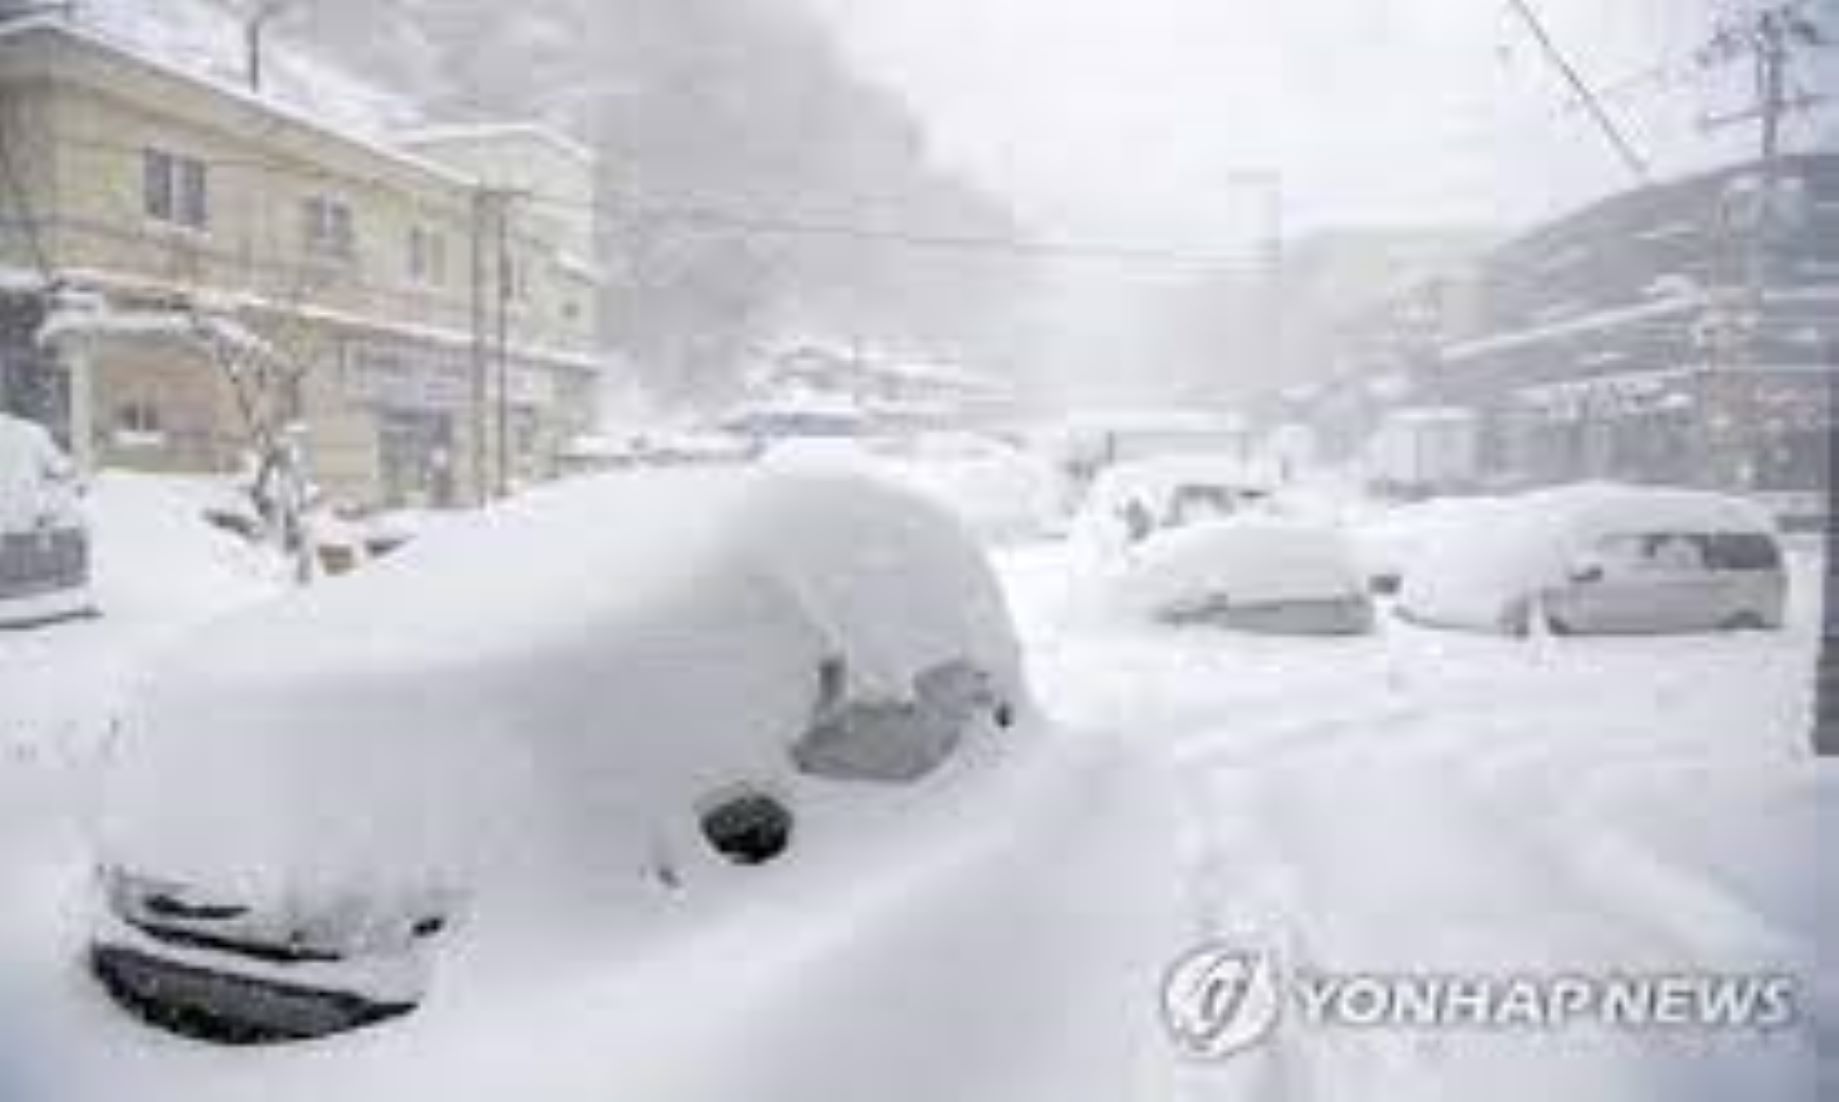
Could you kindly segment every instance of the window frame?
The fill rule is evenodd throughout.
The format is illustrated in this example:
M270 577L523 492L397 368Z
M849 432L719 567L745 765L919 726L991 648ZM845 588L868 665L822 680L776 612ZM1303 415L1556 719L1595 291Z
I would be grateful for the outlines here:
M306 196L301 203L303 248L310 255L347 262L355 260L357 255L357 221L354 208L348 200L324 194Z
M209 166L203 159L175 152L166 148L151 145L143 148L141 163L142 167L141 208L144 217L164 227L200 233L208 232L211 224L211 194Z

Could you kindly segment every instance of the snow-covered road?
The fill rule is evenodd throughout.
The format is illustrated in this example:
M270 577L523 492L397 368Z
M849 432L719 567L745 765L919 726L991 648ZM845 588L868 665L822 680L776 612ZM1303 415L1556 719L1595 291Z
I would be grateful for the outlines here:
M1377 639L1280 639L1100 623L1085 606L1063 549L1049 546L1012 551L1002 559L1041 693L1072 726L1131 731L1143 753L1165 758L1185 782L1185 854L1198 938L1256 936L1312 967L1353 972L1514 973L1723 970L1792 972L1803 979L1802 1006L1831 1024L1839 990L1822 964L1814 831L1839 808L1839 775L1813 764L1805 749L1817 620L1815 560L1800 556L1794 623L1782 634L1652 639L1507 639L1422 630L1390 621ZM1812 1027L1770 1035L1412 1035L1285 1030L1262 1052L1184 1071L1191 1097L1403 1098L1812 1098L1816 1048L1826 1050L1828 1088L1835 1034Z
M732 1097L743 1082L760 1098L867 1097L1048 1097L1037 1067L1018 1062L985 1094L972 1083L1026 1033L1004 1025L1032 1015L1033 1036L1061 1037L1075 1066L1141 1050L1097 1041L1104 1017L1076 1012L1084 1000L1143 1000L1127 1017L1154 1025L1154 970L1202 938L1252 932L1316 967L1379 971L1788 970L1802 977L1802 1007L1827 1024L1771 1033L1394 1033L1281 1027L1274 1043L1219 1064L1180 1064L1121 1077L1199 1099L1812 1098L1816 1064L1832 1090L1839 998L1818 919L1832 904L1815 866L1815 835L1839 809L1839 780L1804 752L1815 642L1814 559L1801 555L1795 617L1785 633L1653 640L1497 639L1387 625L1374 639L1287 639L1117 627L1087 612L1068 550L1051 543L997 552L1041 700L1088 747L1126 746L1143 792L1178 790L1176 830L1150 809L1087 809L1092 832L1066 833L1080 781L1032 795L1024 776L989 808L1013 833L968 823L958 843L918 842L898 875L866 878L819 917L793 893L708 922L678 945L610 961L578 986L438 1007L378 1036L285 1057L174 1045L120 1019L72 966L81 934L70 900L84 873L87 822L111 707L146 655L192 621L277 591L271 573L169 518L197 502L103 486L106 621L0 636L0 937L0 1031L52 1058L45 1098L70 1097L58 1065L99 1075L104 1099L132 1083L147 1098L321 1097L333 1082L343 1097L505 1096L533 1083L582 1091L582 1055L640 1054L645 1074L603 1078L646 1096ZM1122 949L1103 989L1069 979L1038 987L1094 927L1144 918L1123 892L1152 891L1173 834L1186 927ZM777 918L800 933L763 953L759 923ZM681 1052L695 1046L707 1055L685 1076Z

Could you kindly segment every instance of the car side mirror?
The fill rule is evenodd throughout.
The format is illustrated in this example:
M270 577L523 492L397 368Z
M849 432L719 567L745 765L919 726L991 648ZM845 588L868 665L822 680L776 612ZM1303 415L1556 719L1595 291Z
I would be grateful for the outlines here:
M792 813L777 798L752 789L740 789L718 797L700 812L699 823L702 834L712 849L733 864L743 866L756 866L768 863L782 855L790 845L794 826Z

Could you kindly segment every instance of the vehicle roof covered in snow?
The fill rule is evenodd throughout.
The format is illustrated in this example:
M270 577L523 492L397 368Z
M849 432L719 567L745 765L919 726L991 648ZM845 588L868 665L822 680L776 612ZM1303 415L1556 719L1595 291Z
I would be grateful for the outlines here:
M921 674L960 662L986 673L1001 699L1026 708L1019 653L1002 596L980 553L951 518L904 490L848 471L774 469L611 476L550 488L433 533L368 568L219 622L185 639L156 671L131 725L112 837L123 861L169 869L204 868L217 878L323 875L346 880L370 868L403 869L487 859L492 839L547 837L589 849L595 862L619 861L608 823L653 823L726 784L785 771L788 749L811 725L825 664L840 662L852 698L910 700Z

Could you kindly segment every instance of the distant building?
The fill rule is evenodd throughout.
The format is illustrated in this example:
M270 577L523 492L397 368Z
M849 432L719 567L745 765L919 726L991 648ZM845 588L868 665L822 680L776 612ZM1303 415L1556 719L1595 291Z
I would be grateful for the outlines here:
M354 505L466 503L496 483L537 480L556 474L566 444L594 424L599 371L599 275L594 271L593 154L533 125L418 132L386 140L333 128L240 88L180 70L73 25L40 18L0 24L0 145L17 186L0 187L0 406L50 424L86 465L203 472L234 470L249 450L242 389L232 381L237 355L259 346L264 358L304 369L297 384L271 396L301 428L312 476L334 501ZM200 320L240 338L231 355L198 337Z
M1540 483L1590 477L1712 484L1763 491L1808 491L1824 484L1825 442L1833 420L1828 388L1839 369L1839 155L1809 155L1783 159L1772 188L1759 165L1745 165L1629 191L1535 230L1489 254L1477 268L1476 309L1457 338L1446 339L1416 384L1483 415L1483 463L1497 480Z
M1010 384L949 365L874 358L806 344L778 353L749 374L746 382L752 397L729 418L733 427L751 434L839 436L951 429L998 423L1016 414L1018 397Z

